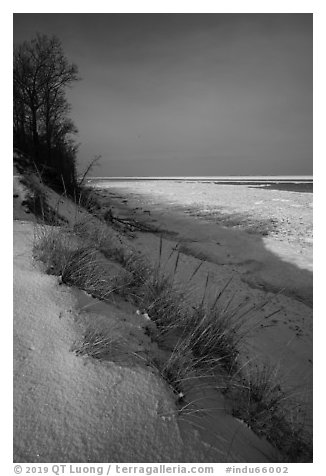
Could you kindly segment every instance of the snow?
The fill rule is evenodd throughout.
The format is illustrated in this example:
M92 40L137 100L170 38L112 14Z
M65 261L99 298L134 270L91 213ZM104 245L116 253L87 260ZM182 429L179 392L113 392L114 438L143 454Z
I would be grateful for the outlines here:
M80 339L79 311L74 293L67 287L58 285L57 278L43 274L38 264L32 259L33 226L31 222L14 221L14 462L98 462L223 462L232 457L232 461L270 461L272 451L270 447L230 416L222 412L219 418L221 433L209 443L203 441L198 431L189 423L186 430L181 431L172 394L165 383L150 369L135 365L130 367L113 362L97 360L72 352L73 344ZM230 433L229 419L234 423L234 433Z

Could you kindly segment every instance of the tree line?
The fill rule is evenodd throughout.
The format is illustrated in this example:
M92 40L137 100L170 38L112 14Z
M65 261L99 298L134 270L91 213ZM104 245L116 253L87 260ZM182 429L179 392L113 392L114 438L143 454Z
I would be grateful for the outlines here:
M55 36L50 38L45 35L37 34L35 38L14 47L13 82L13 134L14 146L32 158L36 167L40 170L44 179L60 189L64 189L69 193L73 193L77 189L76 166L77 145L74 139L77 129L73 122L69 117L70 107L66 97L66 88L79 80L78 69L76 65L69 62L65 55L60 40Z

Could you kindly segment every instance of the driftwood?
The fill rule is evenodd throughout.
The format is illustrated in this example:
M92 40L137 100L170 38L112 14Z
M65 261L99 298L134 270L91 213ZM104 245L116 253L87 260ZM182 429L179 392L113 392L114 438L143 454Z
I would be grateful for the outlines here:
M155 233L160 231L157 228L141 223L133 219L122 219L117 217L113 217L113 221L116 221L131 229L134 229L138 231Z
M107 210L104 216L105 221L111 222L113 224L117 223L122 225L128 229L130 231L138 231L156 233L160 230L156 228L137 221L137 220L130 218L121 218L113 215L112 210Z

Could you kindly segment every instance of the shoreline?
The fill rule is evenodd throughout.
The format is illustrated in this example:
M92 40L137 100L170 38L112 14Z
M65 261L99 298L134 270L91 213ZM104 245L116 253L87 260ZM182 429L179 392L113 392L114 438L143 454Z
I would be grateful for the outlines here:
M111 178L101 177L94 177L86 180L88 186L94 186L93 183L99 188L101 188L101 182L106 184L128 182L164 182L185 183L202 183L218 185L240 185L249 187L254 189L279 190L300 193L313 193L313 179L301 179L293 180L281 179L277 180L261 179L240 179L236 180L232 179L218 179L213 178L209 180L204 178L175 178L131 177L115 177Z

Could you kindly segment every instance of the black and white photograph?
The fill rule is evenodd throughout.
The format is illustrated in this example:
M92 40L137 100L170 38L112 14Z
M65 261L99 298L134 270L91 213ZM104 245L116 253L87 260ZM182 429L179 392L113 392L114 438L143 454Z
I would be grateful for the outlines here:
M68 463L76 464L69 474L110 474L98 464L155 464L162 475L167 465L196 467L199 473L217 463L223 463L227 473L234 474L238 465L267 464L268 471L287 468L289 463L313 463L313 35L314 13L308 7L306 12L215 12L19 13L13 13L13 400L13 464L26 475L28 465L49 464L49 474L68 474Z

